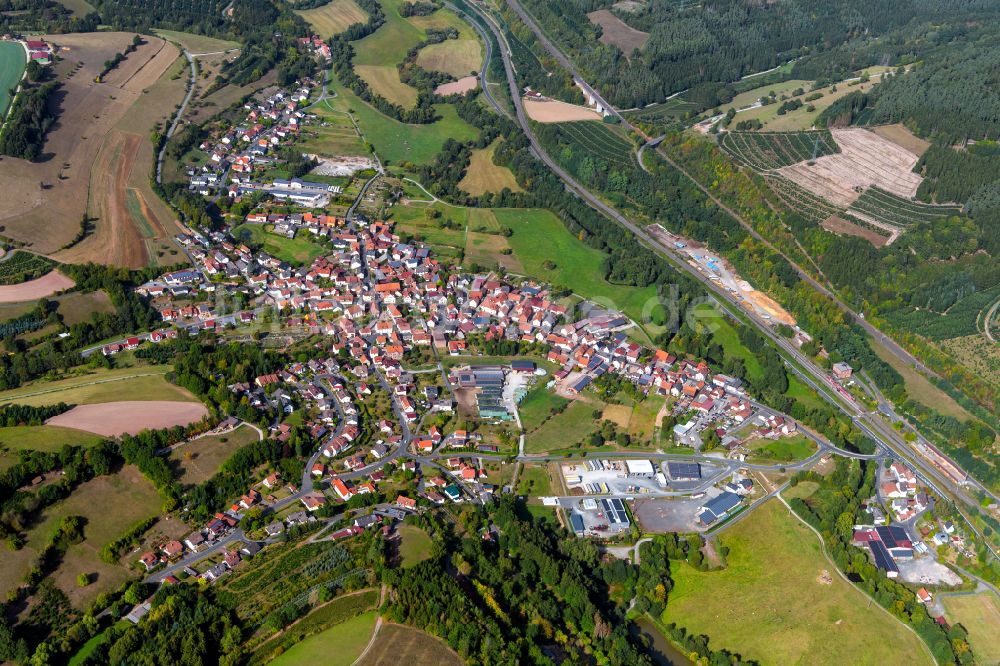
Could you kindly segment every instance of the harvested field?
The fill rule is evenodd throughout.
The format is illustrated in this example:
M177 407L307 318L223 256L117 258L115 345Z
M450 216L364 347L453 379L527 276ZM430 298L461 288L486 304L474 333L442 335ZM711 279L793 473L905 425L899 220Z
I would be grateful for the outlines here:
M830 130L842 152L837 154L820 157L811 166L807 161L777 169L778 173L811 192L837 205L850 206L865 188L874 186L900 197L912 199L915 195L922 178L911 171L918 159L917 155L874 133L864 129L853 128Z
M61 60L53 67L64 83L58 101L58 119L46 139L42 160L36 163L9 158L0 161L0 186L6 194L0 207L0 222L5 228L4 234L25 243L34 251L47 254L55 252L71 241L80 229L80 220L87 208L91 179L95 172L95 163L110 134L130 109L140 101L178 57L177 48L153 37L128 57L100 83L93 82L105 62L124 50L134 33L101 32L84 34L48 35L43 38L59 47ZM163 99L157 102L155 110L142 113L147 124L142 128L140 139L146 143L154 121L167 115L180 96L174 101ZM147 181L151 161L139 169ZM97 257L77 256L78 261ZM184 94L181 80L178 94ZM111 168L110 163L104 162L102 168Z
M901 124L895 124L873 127L871 129L874 133L894 143L904 149L918 156L922 156L930 146L930 142L916 136L908 129Z
M106 436L117 436L125 433L134 434L147 429L159 429L194 423L207 415L207 409L201 403L166 401L122 401L78 406L48 420L46 424L78 429Z
M524 100L523 103L525 111L531 120L543 123L554 123L580 121L602 121L602 115L595 110L584 106L576 105L556 100L539 101L535 100Z
M464 94L469 91L477 88L478 84L478 76L465 76L455 81L439 85L434 91L436 94L444 96L455 94Z
M400 663L409 666L458 666L464 662L448 646L439 639L419 630L404 625L384 624L367 654L357 662L361 666L374 666L393 663Z
M482 51L479 41L475 39L463 39L459 38L429 45L420 50L416 62L419 66L429 71L435 71L449 74L457 78L466 76L479 70L482 64Z
M624 22L607 9L597 10L586 15L592 23L601 27L603 31L599 41L604 44L617 46L627 56L637 49L642 49L650 34L635 29Z
M522 191L512 173L508 168L494 164L494 154L499 143L499 139L483 149L474 150L468 167L464 176L458 185L460 189L477 197L487 192L501 192L505 187L514 192Z
M41 380L0 393L0 403L14 403L37 406L55 404L59 402L78 405L127 400L140 396L153 400L178 401L196 401L192 394L182 388L168 382L165 377L172 367L168 365L109 370L103 369L87 372L64 379L48 381Z
M354 65L355 73L368 84L373 92L393 103L409 109L417 102L418 93L416 89L402 82L399 77L399 72L394 65Z
M327 39L342 32L351 25L357 23L364 23L368 18L367 13L363 10L352 0L333 0L327 4L312 9L295 11L294 12L310 24L320 37Z
M11 303L36 300L56 293L71 288L75 283L56 269L37 279L15 285L6 285L0 286L0 303Z
M870 228L863 227L843 219L835 215L828 218L821 223L822 228L835 234L840 235L847 235L859 237L869 241L874 247L878 248L884 246L890 238L881 234Z

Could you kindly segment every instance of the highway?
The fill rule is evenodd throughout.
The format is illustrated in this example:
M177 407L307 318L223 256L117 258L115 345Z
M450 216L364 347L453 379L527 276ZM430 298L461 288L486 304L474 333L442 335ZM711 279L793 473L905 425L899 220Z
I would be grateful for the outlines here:
M948 478L935 468L925 463L900 436L876 414L867 412L860 406L836 395L826 382L827 373L764 322L745 312L733 296L691 266L668 246L653 237L642 227L634 223L587 189L551 158L534 133L523 107L510 55L504 48L500 50L518 122L530 143L532 152L562 180L569 191L628 230L645 246L700 282L706 291L714 296L725 310L738 319L751 322L776 345L789 362L789 367L821 396L846 415L885 452L913 467L920 477L942 496L941 488L947 488L951 494L972 507L978 507L978 502L967 494L964 487ZM911 356L865 321L858 319L859 323L897 355L921 367ZM580 79L575 69L528 17L527 23L557 61L569 63L568 70ZM499 28L480 8L474 7L496 36L499 43L504 43ZM515 0L508 0L508 4L521 16L527 15ZM808 278L820 291L829 294L825 287ZM845 304L835 299L846 312L854 314ZM733 216L739 219L730 209L717 202Z

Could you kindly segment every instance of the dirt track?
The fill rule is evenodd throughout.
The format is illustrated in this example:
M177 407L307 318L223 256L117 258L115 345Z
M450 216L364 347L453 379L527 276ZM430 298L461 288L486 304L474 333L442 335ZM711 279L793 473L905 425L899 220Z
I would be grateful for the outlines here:
M45 424L79 429L105 436L116 436L124 433L135 434L145 429L159 429L188 424L198 421L207 414L207 409L201 403L166 401L122 401L96 404L80 405L48 420Z
M50 296L60 291L70 288L75 284L73 280L59 272L54 270L39 278L16 285L8 285L0 286L0 303L10 303L31 301Z

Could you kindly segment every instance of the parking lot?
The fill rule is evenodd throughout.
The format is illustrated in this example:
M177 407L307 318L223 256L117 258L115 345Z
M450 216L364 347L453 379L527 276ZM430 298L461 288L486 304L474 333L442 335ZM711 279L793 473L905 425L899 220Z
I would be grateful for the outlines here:
M642 477L629 473L626 460L603 460L591 459L586 461L561 464L561 470L570 494L614 495L630 496L634 495L663 493L668 489L654 477ZM654 473L659 470L647 461L642 461L648 464ZM640 461L632 460L633 466Z
M672 532L687 533L704 531L707 527L700 523L697 517L700 507L723 491L713 487L706 491L704 496L696 499L691 497L663 498L637 498L632 507L633 515L644 533L659 533Z

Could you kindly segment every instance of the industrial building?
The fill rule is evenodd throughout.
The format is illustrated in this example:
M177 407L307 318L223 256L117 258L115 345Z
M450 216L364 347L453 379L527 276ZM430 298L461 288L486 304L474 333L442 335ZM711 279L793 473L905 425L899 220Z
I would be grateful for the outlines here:
M668 462L667 467L670 478L674 481L696 481L702 478L700 465L698 463L676 462Z
M726 491L715 497L702 506L699 514L699 518L703 525L710 525L718 520L723 518L728 515L737 507L742 503L742 499L739 495Z

